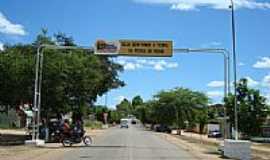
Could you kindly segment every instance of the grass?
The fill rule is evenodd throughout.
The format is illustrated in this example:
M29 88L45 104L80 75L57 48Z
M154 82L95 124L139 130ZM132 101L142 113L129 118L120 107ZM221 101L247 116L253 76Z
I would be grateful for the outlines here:
M84 126L88 128L95 129L101 129L102 127L102 122L96 121L85 121L85 122Z
M0 129L13 129L7 124L1 124L0 122Z

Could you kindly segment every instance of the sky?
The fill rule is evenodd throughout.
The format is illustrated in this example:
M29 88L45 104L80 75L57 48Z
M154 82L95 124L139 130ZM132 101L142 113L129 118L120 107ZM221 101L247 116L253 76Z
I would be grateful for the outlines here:
M47 28L51 34L61 31L73 37L76 43L83 46L92 46L97 39L112 40L126 39L149 40L172 40L175 48L225 48L231 51L231 25L230 12L228 8L230 4L230 0L113 0L48 0L44 1L36 0L19 1L15 0L0 0L0 49L4 49L2 44L31 43L42 28ZM107 95L108 106L113 107L125 98L130 100L137 95L141 95L145 101L150 99L161 90L168 90L177 87L184 87L206 93L212 99L212 103L220 103L223 95L223 59L221 55L215 54L185 54L175 53L171 58L158 58L122 57L112 58L112 60L124 66L124 72L120 73L120 78L127 83L125 87L110 91ZM270 100L270 52L269 48L270 36L270 0L235 0L236 14L237 73L239 78L246 77L249 81L249 86L256 89L260 89L261 93ZM98 98L97 104L105 104L105 96Z

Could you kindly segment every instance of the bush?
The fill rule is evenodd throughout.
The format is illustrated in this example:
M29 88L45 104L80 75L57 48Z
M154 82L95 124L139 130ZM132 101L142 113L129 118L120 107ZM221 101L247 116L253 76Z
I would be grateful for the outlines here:
M9 124L6 124L0 123L0 129L10 129L10 128Z
M85 122L84 126L87 128L96 129L101 129L103 124L102 122L98 121L88 121L90 120L86 121Z

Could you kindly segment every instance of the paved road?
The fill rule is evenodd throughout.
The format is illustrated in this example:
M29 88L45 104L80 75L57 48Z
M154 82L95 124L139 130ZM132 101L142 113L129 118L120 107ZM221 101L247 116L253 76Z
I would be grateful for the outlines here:
M195 160L195 158L186 151L170 143L165 140L160 138L154 133L149 131L145 131L138 127L133 126L128 129L124 129L114 128L107 131L104 135L97 139L96 139L94 144L90 147L79 147L72 151L67 153L64 158L66 160Z

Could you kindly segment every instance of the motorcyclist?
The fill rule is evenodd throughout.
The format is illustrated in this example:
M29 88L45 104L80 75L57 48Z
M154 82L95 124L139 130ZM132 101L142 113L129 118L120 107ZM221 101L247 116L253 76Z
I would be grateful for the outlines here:
M63 131L64 135L69 136L70 134L71 129L69 124L69 120L65 119L64 122L63 127Z
M74 134L79 137L83 136L83 129L82 122L78 119L77 119L74 125L73 131L74 129Z

